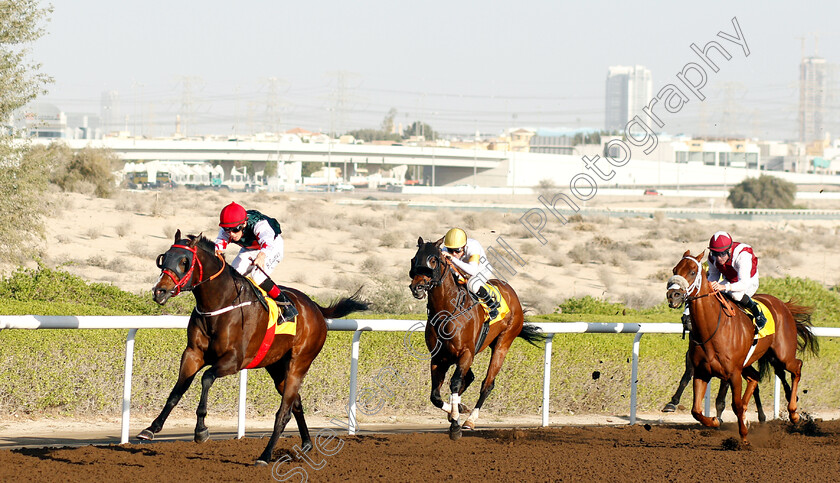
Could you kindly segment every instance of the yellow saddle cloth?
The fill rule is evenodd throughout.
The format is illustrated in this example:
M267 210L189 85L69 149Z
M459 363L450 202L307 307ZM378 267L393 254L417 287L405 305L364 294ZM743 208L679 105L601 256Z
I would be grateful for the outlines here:
M507 316L510 312L510 308L506 300L502 296L500 290L495 286L490 284L486 284L485 286L493 297L499 304L498 313L500 314L490 322L489 326L501 320ZM483 301L481 303L484 309L489 313L489 308Z
M280 335L285 334L294 336L296 333L296 323L297 315L292 321L285 321L279 324L277 324L279 317L279 309L275 300L268 296L266 292L249 277L246 277L257 289L263 296L269 308L269 321L268 330L270 331L273 326L275 335Z
M767 321L763 329L759 331L756 337L758 339L774 334L776 329L775 326L775 322L772 314L768 307L763 303L755 299L754 300L758 305L761 311L764 315ZM741 309L746 315L752 319L752 314L748 311L742 308Z

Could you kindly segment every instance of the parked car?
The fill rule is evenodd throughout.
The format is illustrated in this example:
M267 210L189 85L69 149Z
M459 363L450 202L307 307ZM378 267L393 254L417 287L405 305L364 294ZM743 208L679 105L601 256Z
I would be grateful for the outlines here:
M647 189L644 191L644 195L652 195L656 196L659 195L663 195L654 189Z

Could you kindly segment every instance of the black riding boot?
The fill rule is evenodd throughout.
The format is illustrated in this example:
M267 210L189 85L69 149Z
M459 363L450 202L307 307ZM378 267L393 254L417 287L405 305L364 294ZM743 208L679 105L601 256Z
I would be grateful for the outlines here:
M495 299L488 291L483 285L476 292L476 294L481 300L489 309L488 319L491 320L495 319L499 314L498 310L499 308L499 303Z
M740 302L738 302L740 306L747 309L752 315L758 332L764 328L767 321L764 315L761 311L757 303L753 300L745 293Z
M281 318L285 321L289 321L294 319L299 313L295 306L284 291L281 290L279 295L275 299L281 312L280 313Z
M683 339L684 337L686 332L691 332L692 328L692 324L690 314L686 313L684 313L681 318L681 320L683 327Z
M270 278L266 278L266 280L261 283L260 286L270 297L276 301L280 312L280 316L283 321L292 320L299 312L283 290L281 290Z

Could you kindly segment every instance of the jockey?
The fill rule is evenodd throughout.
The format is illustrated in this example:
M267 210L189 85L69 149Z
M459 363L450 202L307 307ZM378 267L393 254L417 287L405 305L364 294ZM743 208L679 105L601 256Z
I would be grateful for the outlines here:
M485 286L490 278L494 278L492 274L492 268L487 259L483 248L477 240L467 237L465 231L459 228L452 228L445 235L442 251L443 255L453 262L460 272L466 275L468 279L466 283L468 290L479 297L489 309L488 319L485 324L498 316L499 302L495 300Z
M751 313L758 330L763 329L767 321L757 304L751 297L755 294L759 286L759 277L757 269L758 259L754 254L751 246L737 242L733 242L731 236L723 231L718 231L710 238L708 262L709 267L707 278L710 283L712 290L721 291L740 306ZM722 275L725 283L719 283Z
M276 219L267 216L255 210L246 210L234 201L223 208L220 214L219 232L215 241L216 254L221 254L231 242L242 247L230 266L243 275L250 275L256 284L278 303L283 321L292 319L299 313L287 296L268 276L283 258L284 244L279 223Z

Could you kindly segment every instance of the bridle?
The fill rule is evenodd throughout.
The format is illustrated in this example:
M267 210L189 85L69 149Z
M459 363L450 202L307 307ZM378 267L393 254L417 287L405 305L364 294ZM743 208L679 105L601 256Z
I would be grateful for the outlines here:
M443 262L440 256L436 254L425 256L425 264L420 263L419 259L415 258L410 275L413 278L416 273L420 270L431 270L433 274L429 278L428 282L421 282L416 285L417 288L426 292L427 293L436 287L441 285L445 274L441 267L443 266ZM436 260L437 264L436 268L431 268L431 260Z
M668 282L668 290L675 290L679 289L685 293L685 303L703 298L716 293L714 291L703 294L699 294L702 284L702 266L700 262L693 257L688 256L684 256L682 260L689 259L697 265L696 275L692 283L689 285L686 279L679 275L674 275ZM695 342L701 345L705 345L715 336L720 326L723 309L723 305L721 303L716 327L712 334L704 341L699 341L695 339ZM697 292L693 296L692 292ZM693 337L692 333L689 337Z
M219 271L206 279L203 279L203 266L197 254L196 248L185 245L173 244L167 252L158 256L156 261L158 268L174 282L175 286L172 290L172 296L176 296L182 292L191 291L200 285L216 278L223 272L226 265L223 257L217 253L216 256L222 261L222 265ZM177 265L178 262L171 257L167 256L172 249L181 249L186 250L189 254L190 265L187 271L179 275L180 270ZM197 265L198 271L198 282L194 284L191 283ZM170 266L174 260L175 264L174 268Z

